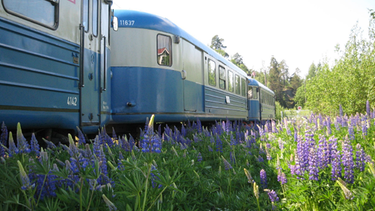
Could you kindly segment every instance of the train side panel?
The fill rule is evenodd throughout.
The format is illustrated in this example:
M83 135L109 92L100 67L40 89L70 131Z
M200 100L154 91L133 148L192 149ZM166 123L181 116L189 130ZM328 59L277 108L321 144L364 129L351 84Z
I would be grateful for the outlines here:
M74 30L70 32L65 31L66 26L71 24L70 19L64 20L57 22L47 22L48 26L41 25L32 21L29 21L17 15L18 10L14 11L11 9L17 9L15 2L11 3L7 1L0 6L0 32L1 36L0 43L0 97L0 117L11 128L16 126L17 122L21 122L24 128L33 127L45 128L43 127L71 128L71 125L78 125L79 113L79 106L78 69L79 65L76 59L79 53L79 46L76 42ZM72 10L66 13L69 16L80 18L74 13L78 10L64 2L57 5L61 11ZM23 4L18 1L20 8ZM9 8L2 8L3 4ZM55 29L58 25L61 28ZM51 12L58 12L54 10Z

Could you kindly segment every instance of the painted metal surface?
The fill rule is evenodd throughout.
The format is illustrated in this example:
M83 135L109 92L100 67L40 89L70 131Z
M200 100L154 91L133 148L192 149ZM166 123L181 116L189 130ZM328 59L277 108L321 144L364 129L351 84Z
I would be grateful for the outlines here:
M76 58L79 52L79 45L69 42L16 23L0 18L0 33L2 36L0 40L0 97L0 115L5 122L11 127L16 126L17 122L21 122L26 127L32 126L39 127L48 126L53 127L66 128L78 123L79 102L78 71L79 66L76 62ZM36 125L35 117L40 116L47 117L39 121Z

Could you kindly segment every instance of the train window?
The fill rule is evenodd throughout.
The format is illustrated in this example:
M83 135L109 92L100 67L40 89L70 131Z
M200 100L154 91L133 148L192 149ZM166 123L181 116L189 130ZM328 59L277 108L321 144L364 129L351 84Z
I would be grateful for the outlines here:
M170 36L162 35L158 35L157 38L157 61L159 65L166 66L171 66L172 64L172 41Z
M240 85L240 77L237 75L235 75L235 93L239 95L240 95L241 88Z
M3 0L3 4L6 11L17 16L48 27L53 29L57 28L58 16L58 2L60 1L54 0L48 0L50 1L42 0L25 1L23 0Z
M228 70L228 89L230 92L234 92L234 84L233 77L234 75L232 71Z
M216 86L216 63L213 61L209 59L208 66L208 81L209 85L214 86Z
M226 87L226 72L224 67L220 66L219 67L219 88L224 89L225 91Z
M248 96L247 96L249 100L253 98L253 87L249 86L248 89Z
M93 36L97 37L98 33L98 0L93 0L92 3L92 22L93 28L92 30Z
M241 78L241 94L242 96L246 96L246 80L243 78Z
M258 99L258 95L259 93L257 91L258 88L254 87L253 90L253 99Z
M83 10L82 25L84 26L85 30L85 32L88 32L89 28L89 0L83 0Z

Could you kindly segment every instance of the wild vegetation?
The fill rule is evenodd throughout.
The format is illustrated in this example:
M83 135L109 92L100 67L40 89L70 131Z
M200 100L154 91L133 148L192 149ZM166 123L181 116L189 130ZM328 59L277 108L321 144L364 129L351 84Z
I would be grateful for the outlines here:
M166 126L162 134L160 126L154 130L152 117L137 143L132 137L118 136L112 131L112 138L103 129L94 140L87 140L81 132L74 138L69 136L69 146L59 145L46 141L47 147L42 149L33 135L29 141L24 138L19 124L15 137L8 131L4 123L1 128L0 167L0 201L2 210L174 210L267 210L276 209L299 210L375 210L375 171L374 167L375 141L374 113L367 104L367 113L348 116L342 113L335 117L314 115L291 121L270 122L256 127L249 127L239 122L221 121L208 128L202 127L200 121L182 125L179 129Z

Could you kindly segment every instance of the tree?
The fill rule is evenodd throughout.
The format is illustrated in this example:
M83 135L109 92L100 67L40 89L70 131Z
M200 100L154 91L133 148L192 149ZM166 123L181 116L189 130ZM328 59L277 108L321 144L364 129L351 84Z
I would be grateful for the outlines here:
M243 62L243 59L241 55L237 53L236 54L232 56L231 62L236 65L243 70L248 74L250 74L251 73L249 69L247 67Z
M312 78L316 76L317 68L314 63L312 63L309 68L308 75L307 74L306 79L308 79Z
M281 72L279 68L279 64L276 59L272 56L270 64L269 74L268 83L268 87L275 92L276 101L279 101L281 106L286 107L285 104L285 102L283 96L283 89L284 87L280 80L281 78Z
M223 57L228 58L229 56L230 55L226 53L224 49L227 47L223 45L224 40L223 38L219 38L218 34L217 36L216 34L212 39L210 47L223 56Z

